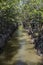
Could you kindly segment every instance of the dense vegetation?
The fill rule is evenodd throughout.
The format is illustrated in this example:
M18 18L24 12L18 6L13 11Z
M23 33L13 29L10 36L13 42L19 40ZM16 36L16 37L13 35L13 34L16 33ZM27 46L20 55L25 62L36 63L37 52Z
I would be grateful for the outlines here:
M19 13L18 10L20 9L16 6L18 6L19 0L18 1L14 0L11 1L7 0L0 0L0 51L1 49L9 39L9 37L11 37L14 32L18 27L18 24L17 17ZM3 41L2 42L2 40L3 40Z
M12 29L15 30L15 28L17 28L18 27L18 23L21 23L22 21L23 25L26 29L28 29L28 34L30 34L31 33L32 38L34 38L34 42L35 42L35 48L37 48L37 50L40 50L42 54L43 53L43 37L42 36L43 36L42 32L43 33L43 0L0 0L0 40L1 40L1 37L3 39L3 34L5 34L5 39L6 37L9 37L9 34L11 35L13 31L12 31ZM38 33L38 36L35 34ZM7 29L8 33L6 32ZM8 30L10 30L9 32ZM8 36L6 36L8 34ZM11 26L9 27L9 26ZM14 27L14 29L13 28ZM12 24L12 25L11 25ZM12 31L12 32L11 31ZM10 32L11 32L11 33ZM6 34L5 33L6 33Z
M24 18L23 21L24 19L23 24L24 28L28 30L28 34L32 34L31 35L34 40L35 47L40 55L40 53L43 54L43 8L42 4L43 6L43 1L41 0L28 0L30 1L26 1L26 3L23 8L24 8L23 11Z

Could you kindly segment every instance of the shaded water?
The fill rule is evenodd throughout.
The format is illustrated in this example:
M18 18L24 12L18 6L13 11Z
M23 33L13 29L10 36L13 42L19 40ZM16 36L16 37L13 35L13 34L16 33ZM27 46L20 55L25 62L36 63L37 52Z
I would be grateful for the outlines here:
M34 47L34 45L29 43L33 43L32 42L31 36L28 36L28 35L25 31L21 25L18 30L14 33L10 41L9 40L7 44L6 42L6 45L2 54L0 54L0 65L40 65L40 62L41 58L36 54L36 50L32 47Z

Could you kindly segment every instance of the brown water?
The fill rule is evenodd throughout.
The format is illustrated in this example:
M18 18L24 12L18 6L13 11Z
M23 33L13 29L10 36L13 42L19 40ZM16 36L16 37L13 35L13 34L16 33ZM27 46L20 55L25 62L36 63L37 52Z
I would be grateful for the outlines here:
M6 47L5 47L3 52L0 56L0 65L40 65L41 59L41 57L37 55L35 48L34 50L34 45L30 43L32 43L31 35L30 37L23 28L21 25L18 30L18 32L17 30L15 35L15 32L11 39L7 44Z

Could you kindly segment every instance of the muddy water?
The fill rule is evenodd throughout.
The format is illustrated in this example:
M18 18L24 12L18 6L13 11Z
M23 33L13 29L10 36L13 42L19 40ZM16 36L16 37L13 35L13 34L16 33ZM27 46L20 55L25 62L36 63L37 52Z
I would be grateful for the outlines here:
M5 52L4 50L3 54L0 55L0 65L40 65L41 57L36 54L36 50L34 49L34 45L30 43L32 43L31 35L30 37L23 28L21 25L18 30L17 32L16 30L16 35L14 34L12 38L8 43L5 49L4 48ZM15 35L15 39L14 37ZM8 44L9 44L9 45L8 46ZM10 46L10 44L11 44L11 45Z

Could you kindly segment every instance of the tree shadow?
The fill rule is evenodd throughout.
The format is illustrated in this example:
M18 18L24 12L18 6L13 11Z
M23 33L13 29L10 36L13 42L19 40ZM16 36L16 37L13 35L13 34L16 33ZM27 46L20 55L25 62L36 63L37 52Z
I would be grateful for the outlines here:
M41 59L42 65L43 65L43 54Z
M0 54L0 65L7 65L6 62L11 61L14 55L15 56L17 54L18 50L20 47L18 39L17 40L15 36L14 39L12 36L11 40L8 41L5 45L4 50L3 48L3 53ZM4 62L5 62L5 63L4 64ZM8 63L8 65L9 65L9 64Z
M5 60L11 60L14 55L16 54L19 47L20 46L13 46L10 44L6 44L8 45L4 48L4 52Z
M20 60L16 61L13 65L29 65L27 63Z
M24 62L20 60L17 61L11 65L43 65L43 64L39 62L37 63L29 61L28 63Z
M42 65L42 63L38 62L39 63L32 62L27 63L30 65Z
M33 47L32 48L28 48L25 50L33 50L35 48Z

